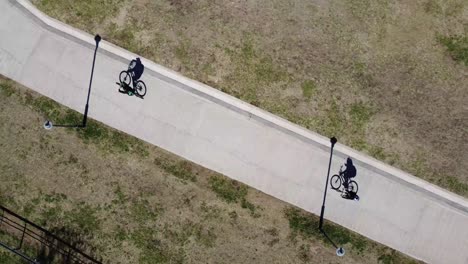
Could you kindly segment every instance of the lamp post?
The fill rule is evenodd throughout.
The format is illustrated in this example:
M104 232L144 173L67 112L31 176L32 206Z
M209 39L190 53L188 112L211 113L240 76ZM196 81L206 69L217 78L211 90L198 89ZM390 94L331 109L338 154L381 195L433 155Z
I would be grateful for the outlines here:
M87 99L85 107L84 115L83 119L82 124L76 125L53 125L51 121L47 120L44 124L44 128L48 130L52 129L54 126L57 127L68 127L81 128L85 128L87 123L87 118L89 106L89 102L91 90L94 71L95 61L100 40L101 42L101 38L98 34L94 37L95 43L96 43L95 48L91 73L89 85Z
M326 233L324 229L323 228L323 222L325 207L325 203L328 186L329 177L331 165L332 158L333 154L334 146L337 142L337 140L334 136L330 139L331 145L329 163L326 181L324 194L322 207L321 208L321 212L319 224L319 230L336 249L336 252L337 256L344 256L345 252L345 251L342 247L338 247L331 239Z

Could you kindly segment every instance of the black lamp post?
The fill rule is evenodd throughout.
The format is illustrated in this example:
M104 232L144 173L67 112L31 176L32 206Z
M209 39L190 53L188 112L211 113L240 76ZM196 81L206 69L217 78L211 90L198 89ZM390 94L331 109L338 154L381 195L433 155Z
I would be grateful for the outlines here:
M85 128L87 123L87 118L89 106L89 102L91 90L93 76L96 57L97 52L99 44L100 40L101 42L101 37L97 34L94 39L96 44L95 48L93 61L89 86L86 104L85 107L84 115L83 119L82 124L72 125L53 125L51 121L47 120L44 124L44 128L49 130L53 128L53 126L58 127L68 127L81 128Z
M326 233L324 229L323 228L323 220L325 208L325 203L328 186L329 177L330 171L333 152L334 146L337 142L337 140L334 136L330 139L331 145L330 156L328 169L325 187L323 202L321 209L321 212L319 224L319 230L336 249L336 254L339 256L344 256L345 252L345 251L342 247L338 247L331 239Z

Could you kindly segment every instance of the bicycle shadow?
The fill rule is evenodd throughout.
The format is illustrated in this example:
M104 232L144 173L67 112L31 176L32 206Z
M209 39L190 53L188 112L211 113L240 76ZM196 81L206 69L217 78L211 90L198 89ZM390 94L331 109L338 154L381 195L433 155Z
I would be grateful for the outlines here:
M330 181L330 187L334 190L341 193L341 197L345 199L359 201L359 196L357 195L359 187L356 181L352 180L357 176L357 170L353 163L353 161L349 156L344 165L346 169L343 171L343 164L340 168L338 174L333 175Z
M142 75L144 71L144 66L141 62L139 57L130 62L129 67L128 65L128 70L124 70L120 72L119 77L119 82L115 82L119 87L119 92L130 96L134 95L142 100L146 94L147 90L146 85L143 81L139 79Z
M127 84L126 83L122 83L116 82L117 86L118 84L119 86L118 92L125 94L129 96L135 96L141 99L144 99L144 96L141 95L134 89Z
M341 195L341 196L343 199L352 200L359 201L360 199L359 195L356 194L358 193L352 192L346 192L346 193Z

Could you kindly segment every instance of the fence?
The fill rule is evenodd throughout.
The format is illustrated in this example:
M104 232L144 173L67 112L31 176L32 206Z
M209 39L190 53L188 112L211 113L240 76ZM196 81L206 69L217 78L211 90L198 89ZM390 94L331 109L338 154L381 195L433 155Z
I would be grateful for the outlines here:
M10 210L0 205L0 246L19 256L27 262L38 264L45 263L87 264L100 264L101 262L86 254L70 244L61 239L47 230L18 215Z

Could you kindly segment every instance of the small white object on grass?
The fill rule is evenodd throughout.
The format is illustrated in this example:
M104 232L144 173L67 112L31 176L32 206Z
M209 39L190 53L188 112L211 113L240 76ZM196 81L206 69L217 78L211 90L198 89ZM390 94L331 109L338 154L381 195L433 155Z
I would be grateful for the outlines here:
M345 251L344 248L340 247L338 249L337 247L336 254L337 256L341 257L345 255Z
M44 128L47 130L49 130L53 128L53 125L51 121L47 120L44 124Z

